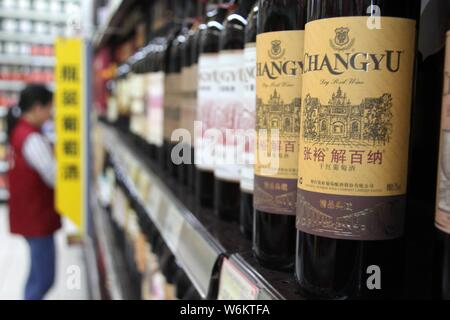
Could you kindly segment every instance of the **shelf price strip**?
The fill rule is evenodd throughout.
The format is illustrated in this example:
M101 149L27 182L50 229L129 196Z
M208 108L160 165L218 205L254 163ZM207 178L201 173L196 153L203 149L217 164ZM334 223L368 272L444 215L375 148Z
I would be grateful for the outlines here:
M259 292L259 288L254 284L228 259L224 259L221 270L221 275L220 279L218 299L221 300L256 300L258 296Z

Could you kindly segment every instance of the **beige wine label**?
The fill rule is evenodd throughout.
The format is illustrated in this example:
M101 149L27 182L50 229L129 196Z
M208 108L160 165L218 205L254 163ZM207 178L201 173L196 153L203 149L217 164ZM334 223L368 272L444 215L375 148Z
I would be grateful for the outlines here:
M205 136L208 130L214 127L215 120L214 117L214 110L219 90L220 79L218 77L218 72L219 54L215 53L201 54L199 58L198 69L197 107L196 112L196 119L201 125L201 127L196 135L195 146L195 166L201 171L213 172L215 160L214 157L214 145L210 143Z
M244 52L244 72L243 101L242 108L239 112L238 122L237 127L246 131L250 130L254 130L255 126L256 102L256 43L247 43ZM253 194L254 190L254 142L255 138L253 133L250 139L246 140L241 150L237 150L241 154L243 158L241 169L241 173L240 186L242 191Z
M302 81L304 31L296 30L264 33L257 36L256 91L256 132L257 138L255 156L254 206L258 210L275 214L295 215L296 201L296 189L298 158L298 141L300 126L301 93Z
M438 171L437 207L436 214L436 227L450 235L450 31L447 35L447 41L445 61L444 80L444 86L442 112L441 123L441 141L439 162Z
M147 141L151 144L161 147L163 144L163 114L164 92L165 77L163 72L153 72L148 74L148 82L146 102L147 102Z
M216 143L214 153L215 163L214 174L216 179L233 183L240 183L240 167L241 159L238 159L239 154L237 141L239 137L237 124L238 120L242 113L244 90L244 50L224 50L219 55L218 77L219 81L217 101L214 110L214 127L221 132L222 138Z
M181 113L180 118L180 128L186 129L190 134L191 139L185 138L187 139L183 142L189 145L193 144L192 140L194 136L194 124L196 113L197 94L198 74L198 69L197 65L192 65L192 66L183 68L182 75L182 85L181 83L182 91Z
M382 29L368 29L366 17L345 17L319 20L307 24L305 42L303 97L301 120L302 125L300 137L297 228L303 232L337 239L378 240L390 239L402 236L404 208L407 180L411 108L415 52L415 21L401 18L381 18Z
M181 99L181 73L173 73L166 76L165 92L164 99L164 140L171 141L172 134L175 130L179 128L180 117Z

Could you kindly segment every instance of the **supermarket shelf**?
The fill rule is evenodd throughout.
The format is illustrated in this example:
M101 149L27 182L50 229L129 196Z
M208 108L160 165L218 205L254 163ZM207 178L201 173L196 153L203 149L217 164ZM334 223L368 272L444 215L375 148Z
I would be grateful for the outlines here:
M109 293L112 300L124 300L127 296L126 289L124 288L125 282L121 280L120 270L124 270L124 266L119 265L120 261L117 257L119 256L114 247L114 241L112 237L112 232L110 222L106 219L107 215L106 211L101 207L97 199L93 197L91 201L93 212L93 219L95 231L100 251L104 259L106 271L106 285Z
M0 55L0 63L3 65L23 65L32 66L49 67L53 67L55 64L55 58L53 57L31 56L22 56L18 55L14 56L6 55Z
M210 287L211 276L220 256L224 253L223 249L210 235L192 214L181 204L156 175L145 167L142 161L137 160L136 156L126 143L113 130L103 127L104 145L110 155L115 166L116 172L129 191L145 210L161 234L166 243L202 297L207 298ZM144 196L139 190L145 184L149 189Z
M18 91L22 90L25 86L25 83L21 81L12 81L0 80L0 90L7 91Z
M9 197L9 193L7 189L0 189L0 202L3 201L8 201Z
M64 23L67 19L67 15L62 13L39 12L37 11L18 9L2 9L0 12L0 18L21 19L33 20L38 21L42 21L58 23Z
M0 80L0 91L21 91L27 84L26 82L22 81L16 81L4 80ZM49 83L51 84L47 84L50 89L54 90L55 88L55 83Z
M5 173L9 170L9 166L8 162L3 160L4 161L0 161L0 175L1 173ZM6 134L2 132L0 133L6 136Z
M100 280L97 265L97 261L95 253L95 247L92 239L88 236L86 236L83 241L83 250L84 258L86 262L87 268L89 271L87 274L90 300L101 300Z
M120 34L124 32L124 28L119 28L120 23L124 18L126 14L133 5L139 1L136 0L114 0L114 3L111 7L107 18L106 19L104 24L98 27L97 35L94 40L95 47L97 48L101 47L109 40L112 35L116 34Z
M162 180L149 165L143 156L142 151L133 145L133 141L126 134L120 133L111 127L102 124L103 134L103 143L110 156L120 180L124 181L131 197L137 199L143 206L178 259L182 261L185 269L193 282L203 279L203 286L196 286L200 293L205 293L207 275L211 275L213 255L214 250L210 250L209 266L205 269L205 256L208 248L220 248L216 255L221 251L228 257L227 262L233 268L228 268L227 281L236 281L231 287L251 291L254 299L304 299L298 292L294 277L292 273L277 272L261 267L254 257L251 248L251 243L240 233L238 224L222 221L209 210L201 210L195 214L181 203L175 195L176 185L167 180ZM149 191L141 186L153 184ZM184 203L193 204L192 196ZM202 274L196 275L200 269ZM230 276L230 272L237 273ZM182 232L177 230L187 230Z
M114 17L119 10L119 9L122 5L124 1L125 0L115 0L114 4L111 7L107 18L104 25L99 26L97 36L94 42L97 47L104 43L109 35L108 36L109 30L112 26L112 22Z
M8 114L8 110L9 110L7 106L1 105L0 106L0 118L6 117Z
M40 35L29 34L15 33L0 32L0 41L22 42L34 44L53 44L56 38L55 36L47 35L46 36Z

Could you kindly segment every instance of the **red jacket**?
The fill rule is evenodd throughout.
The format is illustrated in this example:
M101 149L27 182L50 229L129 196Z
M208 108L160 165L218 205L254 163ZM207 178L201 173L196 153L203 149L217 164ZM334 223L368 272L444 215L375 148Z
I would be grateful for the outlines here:
M61 227L60 217L57 213L54 207L54 191L46 185L41 177L33 168L28 165L25 158L22 153L22 148L25 141L28 136L33 133L41 133L34 127L25 120L21 119L14 129L11 135L10 142L11 148L9 156L11 166L8 175L8 181L10 196L9 202L10 228L12 233L28 237L44 237L52 234Z

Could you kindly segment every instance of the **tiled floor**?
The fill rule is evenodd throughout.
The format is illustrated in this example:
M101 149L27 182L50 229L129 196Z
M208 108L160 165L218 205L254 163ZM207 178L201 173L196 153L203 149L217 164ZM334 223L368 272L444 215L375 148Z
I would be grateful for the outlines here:
M0 300L15 300L22 299L23 295L23 291L29 267L28 247L26 243L22 238L13 236L9 233L7 207L1 206L0 209ZM58 232L56 237L57 249L57 275L55 285L46 298L50 300L83 300L88 299L87 277L82 250L81 246L68 246L66 242L66 237L68 230L73 230L69 223L65 221L63 231ZM73 276L80 275L79 281Z

